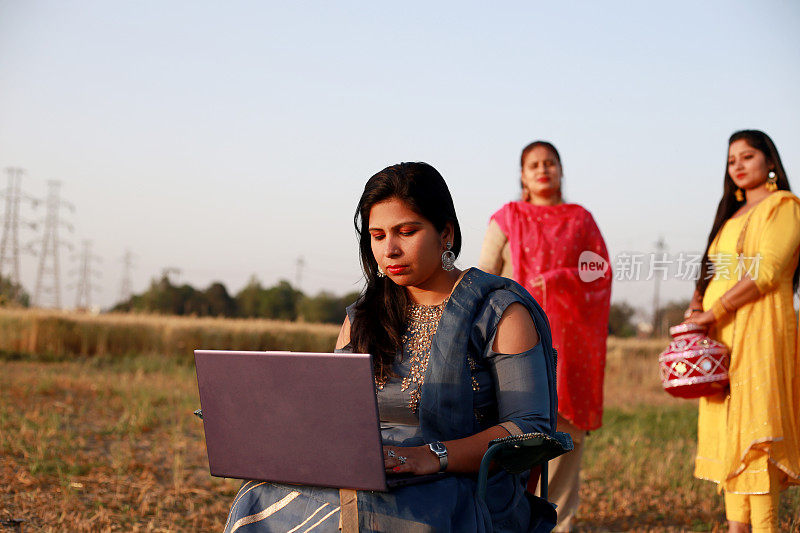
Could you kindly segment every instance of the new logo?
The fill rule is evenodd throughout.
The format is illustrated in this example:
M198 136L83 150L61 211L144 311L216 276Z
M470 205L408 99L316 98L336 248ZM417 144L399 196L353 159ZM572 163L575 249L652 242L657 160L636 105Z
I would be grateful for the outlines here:
M591 251L585 250L580 254L578 267L580 280L587 283L602 278L609 269L609 264L603 257Z

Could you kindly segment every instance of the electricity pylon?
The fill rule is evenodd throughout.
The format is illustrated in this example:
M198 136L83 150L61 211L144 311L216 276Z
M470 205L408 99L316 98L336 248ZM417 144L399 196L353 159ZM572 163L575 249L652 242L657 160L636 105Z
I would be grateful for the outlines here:
M659 276L654 274L654 280L655 286L654 286L653 309L653 335L656 336L660 334L659 313L659 307L660 303L659 298ZM657 253L662 254L666 249L666 243L661 235L655 244ZM653 255L653 261L657 260L654 253Z
M127 249L122 259L123 263L123 274L120 289L120 302L126 302L132 297L132 281L133 255L130 250Z
M47 211L44 223L44 229L41 247L39 251L39 265L34 295L34 301L38 307L43 307L48 303L57 308L61 308L61 293L59 255L59 250L62 245L71 248L70 244L58 239L58 227L65 226L72 232L72 226L60 219L60 209L65 207L74 212L74 205L61 199L59 193L60 181L48 180ZM50 297L47 302L43 297L46 292ZM49 277L49 283L44 279Z
M5 204L2 235L0 239L0 276L5 275L13 285L20 287L20 254L22 250L19 243L19 230L20 226L35 228L35 224L23 220L20 216L20 206L23 200L36 207L37 203L36 199L23 193L21 189L21 183L24 169L9 166L6 170L8 178L8 187L0 193L5 200ZM11 264L8 272L5 268L6 263Z
M84 239L80 259L79 281L78 279L75 308L80 309L91 309L91 297L92 291L99 288L91 283L94 276L100 276L100 272L92 269L92 262L101 260L99 256L92 254L91 249L92 241Z

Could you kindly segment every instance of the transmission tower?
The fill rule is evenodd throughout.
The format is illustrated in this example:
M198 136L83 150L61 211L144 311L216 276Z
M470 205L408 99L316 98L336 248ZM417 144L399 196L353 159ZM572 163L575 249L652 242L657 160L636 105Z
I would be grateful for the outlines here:
M655 286L654 287L653 310L653 335L659 335L661 332L661 324L658 323L660 318L659 313L659 307L660 303L659 298L659 276L655 274L654 279ZM663 253L666 249L666 243L661 235L655 245L656 251L659 253ZM655 253L653 258L655 261Z
M8 178L8 187L0 195L5 198L5 203L2 238L0 236L0 276L5 275L14 284L18 287L20 286L20 260L19 227L24 225L35 229L35 225L20 218L20 205L23 200L30 202L34 208L37 204L35 199L23 193L21 189L22 176L25 172L22 168L8 167L6 171ZM10 267L7 274L4 266L10 262Z
M295 278L296 282L296 288L299 289L302 283L302 278L303 270L305 266L305 260L301 255L296 261L296 274Z
M126 302L132 297L132 279L133 255L130 250L126 250L122 260L123 262L123 273L120 290L120 302Z
M72 232L72 225L60 220L60 211L63 206L74 212L74 206L60 198L60 181L48 180L47 211L44 223L44 229L39 258L39 265L34 295L34 300L39 307L43 307L48 303L57 308L61 308L61 292L59 258L59 250L61 246L71 247L68 243L58 240L58 227L65 226ZM47 301L42 297L46 292L50 297Z
M91 249L92 240L84 240L82 244L82 249L80 259L79 279L77 285L76 301L75 306L78 309L91 309L91 297L92 291L99 288L91 283L94 276L99 276L100 272L92 269L92 262L100 260L100 257L92 254Z

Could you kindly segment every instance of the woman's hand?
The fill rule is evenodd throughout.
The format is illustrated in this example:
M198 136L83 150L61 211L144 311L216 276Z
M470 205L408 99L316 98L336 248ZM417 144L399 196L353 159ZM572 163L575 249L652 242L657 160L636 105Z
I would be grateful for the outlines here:
M383 446L384 453L385 469L393 473L408 473L419 475L437 473L440 468L440 462L437 456L426 446L409 447Z
M699 292L695 290L689 305L684 313L684 319L688 319L696 313L703 313L703 308L702 301L703 299Z
M716 319L714 315L711 311L704 311L700 312L694 312L683 322L688 323L694 323L703 326L709 326L713 324Z
M703 311L702 307L694 305L695 304L690 304L690 305L685 311L683 316L685 320L685 321L692 317L692 316L703 312Z

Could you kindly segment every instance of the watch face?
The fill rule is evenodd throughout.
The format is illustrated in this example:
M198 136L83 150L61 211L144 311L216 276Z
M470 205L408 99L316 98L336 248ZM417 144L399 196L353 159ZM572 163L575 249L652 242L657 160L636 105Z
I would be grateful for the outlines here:
M431 450L438 455L445 454L447 453L447 450L444 444L440 442L436 442L429 445Z

